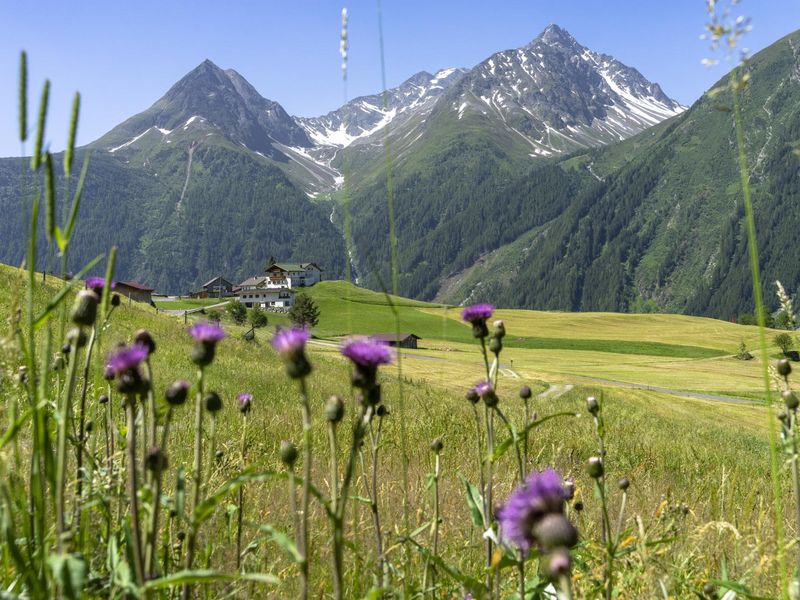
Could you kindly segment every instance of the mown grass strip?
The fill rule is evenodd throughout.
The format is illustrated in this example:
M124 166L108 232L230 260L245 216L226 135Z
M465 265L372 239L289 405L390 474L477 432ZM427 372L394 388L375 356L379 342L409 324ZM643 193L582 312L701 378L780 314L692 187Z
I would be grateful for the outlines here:
M695 346L670 344L659 342L594 339L576 339L533 337L523 338L506 338L505 345L509 347L519 348L606 352L621 354L642 355L665 357L700 359L711 358L727 355L725 351L717 349Z

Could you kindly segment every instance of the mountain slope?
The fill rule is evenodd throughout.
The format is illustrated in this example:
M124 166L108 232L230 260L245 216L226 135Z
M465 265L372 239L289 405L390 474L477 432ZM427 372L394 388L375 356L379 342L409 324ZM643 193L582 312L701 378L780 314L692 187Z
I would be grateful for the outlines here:
M680 114L684 109L634 70L609 57L589 51L558 26L551 26L526 47L496 54L459 77L438 99L417 133L406 124L393 128L389 141L403 294L426 299L438 296L442 283L483 256L558 217L570 205L576 193L596 179L588 170L562 169L554 165L562 155L626 138L671 116ZM352 193L353 235L356 247L356 265L367 285L378 287L389 278L388 218L386 204L386 153L371 156L355 147L350 154L355 173Z
M525 259L507 268L508 278L502 282L478 265L468 274L471 288L454 286L444 296L449 298L492 299L501 304L570 310L631 310L646 306L660 310L731 318L754 311L735 142L729 93L713 98L705 96L675 122L621 144L599 149L561 163L566 170L593 164L601 181L594 180L530 247ZM757 224L765 298L774 307L774 281L779 278L791 291L800 288L800 266L796 260L795 237L800 225L797 146L800 136L800 35L795 32L756 55L750 63L751 83L742 100L746 144Z
M306 134L277 103L262 98L241 76L205 61L180 81L149 109L131 118L85 148L93 154L69 267L75 269L115 243L120 247L119 276L124 279L138 279L162 292L185 292L220 273L235 281L260 272L269 256L320 263L329 277L340 277L344 269L344 251L340 233L330 221L328 208L311 202L277 165L289 161L277 144L311 144ZM11 216L0 224L0 261L18 265L24 255L25 224L20 210L20 159L0 160L0 210Z

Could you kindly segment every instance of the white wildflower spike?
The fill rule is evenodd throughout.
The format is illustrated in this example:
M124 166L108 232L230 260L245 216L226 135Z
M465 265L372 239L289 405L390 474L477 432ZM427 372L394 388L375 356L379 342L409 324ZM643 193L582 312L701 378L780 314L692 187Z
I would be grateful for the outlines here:
M793 307L791 299L780 281L776 280L775 282L777 289L777 296L783 313L788 316L791 327L795 328L795 320Z
M348 33L347 29L348 23L348 12L346 7L343 7L341 15L342 25L340 43L340 48L339 50L342 61L342 71L343 79L347 80L347 65L348 43Z

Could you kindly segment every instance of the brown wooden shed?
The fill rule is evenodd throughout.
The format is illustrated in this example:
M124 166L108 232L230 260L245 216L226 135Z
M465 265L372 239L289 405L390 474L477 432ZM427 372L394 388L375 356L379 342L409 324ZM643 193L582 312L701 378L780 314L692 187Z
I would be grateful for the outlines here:
M137 302L141 302L152 303L152 293L155 289L135 282L126 282L118 281L114 290L117 293L121 296Z
M372 336L375 339L383 342L390 346L404 348L417 349L417 341L421 339L420 337L412 333L402 333L398 334L376 334Z

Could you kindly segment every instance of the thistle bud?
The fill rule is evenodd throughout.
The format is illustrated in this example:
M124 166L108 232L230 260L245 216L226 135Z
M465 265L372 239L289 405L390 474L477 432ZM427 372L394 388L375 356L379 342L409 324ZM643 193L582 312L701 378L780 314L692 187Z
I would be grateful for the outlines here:
M101 404L107 404L109 401L109 399L107 395L104 394L100 396L99 395L98 402Z
M239 409L241 414L246 416L250 413L252 406L252 395L248 393L241 393L238 395Z
M587 407L588 412L594 416L598 414L600 409L599 404L597 400L594 396L589 396L586 401Z
M66 338L71 347L76 348L81 348L85 346L87 342L87 337L85 333L80 328L76 327L69 330L66 335Z
M134 343L138 343L146 347L148 351L148 356L154 353L156 349L156 345L150 333L147 330L141 329L136 332L134 339Z
M500 339L502 339L506 334L504 323L502 320L496 320L493 324L493 337Z
M158 447L153 447L147 450L145 458L145 468L150 471L157 472L161 472L167 468L167 458L165 453Z
M121 298L119 294L115 293L111 295L111 304L114 308L119 306L121 302Z
M573 504L573 508L576 512L580 512L584 509L584 505L582 501L578 500Z
M779 411L777 415L776 415L778 420L785 425L788 424L788 413L784 410L780 410L782 411Z
M563 482L564 498L566 500L570 500L574 498L575 492L575 483L571 480L568 479Z
M567 548L574 546L578 540L577 530L567 519L562 513L551 513L546 515L537 522L533 529L533 534L545 550L549 550L562 547Z
M211 391L204 396L204 401L205 407L210 413L214 414L219 411L222 407L222 401L219 395L215 392Z
M186 535L185 531L179 531L177 534L177 539L181 542L185 540L186 536Z
M296 461L298 455L297 448L290 442L285 440L281 442L279 453L281 461L288 467L292 468Z
M178 406L184 404L187 398L190 385L188 381L182 380L172 382L165 392L165 398L171 406Z
M223 458L224 454L223 450L217 450L215 453L215 459L218 463Z
M70 344L66 343L64 345L63 343L61 350L62 354L67 355L71 352L71 348Z
M780 376L787 377L791 372L792 368L789 360L785 358L778 360L777 366L777 370Z
M490 338L489 345L489 349L492 353L496 355L500 353L503 348L502 339L494 336Z
M545 556L546 564L546 573L551 580L557 580L563 576L568 575L571 567L571 558L569 552L566 548L559 548Z
M473 387L467 391L465 396L468 401L473 404L477 404L480 400L480 397Z
M77 325L89 327L93 325L96 319L99 298L94 291L86 289L79 291L74 302L71 314L71 321Z
M376 413L378 417L382 418L389 415L390 413L388 409L385 404L380 404L376 409Z
M432 441L430 445L430 449L436 454L440 453L443 448L443 442L441 438L437 437Z
M623 477L618 481L618 487L622 492L626 491L629 487L630 483L628 479L629 478Z
M784 390L781 394L783 400L786 406L789 410L793 410L797 408L800 402L795 394L790 390Z
M520 389L519 394L520 398L524 400L529 400L532 396L532 392L530 387L526 385L523 385Z
M335 424L341 421L344 415L345 407L343 399L340 396L334 395L327 399L324 409L324 416L327 421Z
M599 457L593 456L588 460L587 467L588 474L594 479L597 479L603 476L604 472L603 462Z
M87 435L92 433L94 428L94 424L92 420L90 420L86 422L85 431Z

